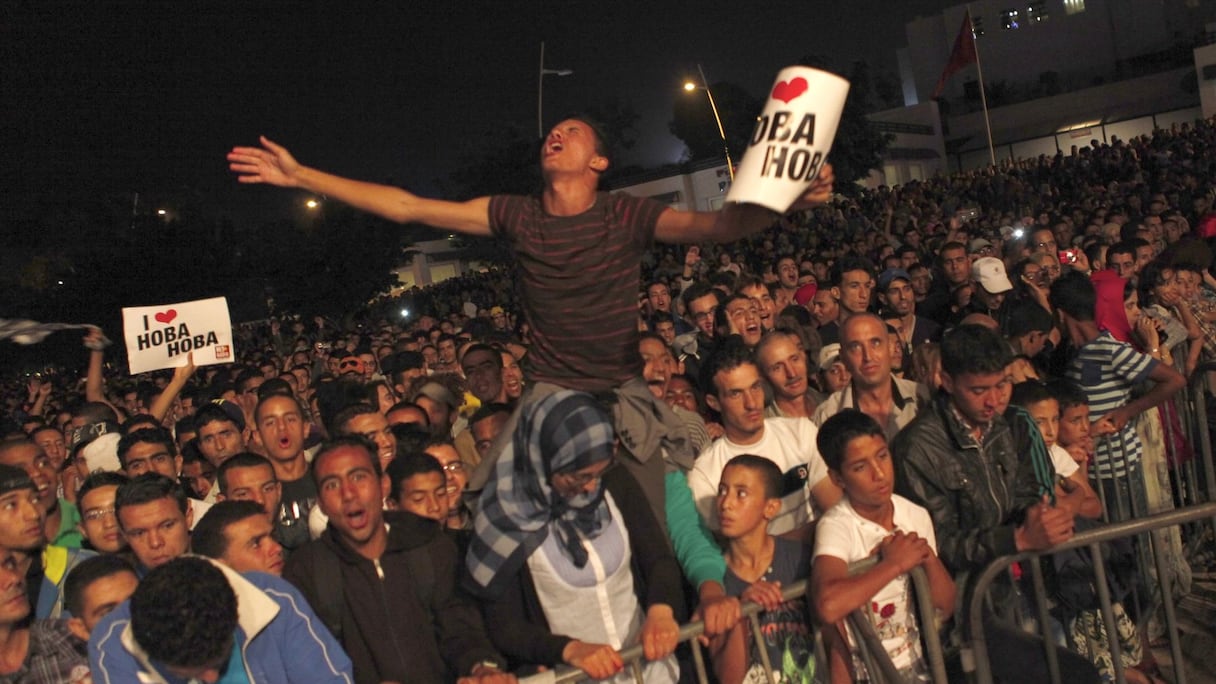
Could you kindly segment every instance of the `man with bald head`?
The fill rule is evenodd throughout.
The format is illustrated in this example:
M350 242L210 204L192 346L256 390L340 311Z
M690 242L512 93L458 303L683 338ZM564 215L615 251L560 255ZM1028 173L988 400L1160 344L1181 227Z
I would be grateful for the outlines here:
M883 429L888 441L914 419L920 407L929 403L929 392L925 386L915 382L895 377L892 373L890 334L885 322L874 314L860 313L848 318L840 327L841 358L851 375L850 384L829 396L817 409L811 420L817 425L821 425L833 415L846 408L856 408L874 419Z

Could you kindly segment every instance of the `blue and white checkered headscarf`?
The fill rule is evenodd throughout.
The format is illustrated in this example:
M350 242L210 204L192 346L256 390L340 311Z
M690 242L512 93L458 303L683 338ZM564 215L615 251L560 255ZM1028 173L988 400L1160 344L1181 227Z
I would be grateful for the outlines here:
M565 499L548 482L552 473L577 470L612 458L616 445L611 414L589 394L564 389L524 406L511 443L505 449L496 464L495 477L483 491L466 562L478 593L493 597L501 594L506 582L511 581L531 553L546 539L552 526L576 567L584 567L588 557L580 538L596 538L612 519L600 484L594 492Z

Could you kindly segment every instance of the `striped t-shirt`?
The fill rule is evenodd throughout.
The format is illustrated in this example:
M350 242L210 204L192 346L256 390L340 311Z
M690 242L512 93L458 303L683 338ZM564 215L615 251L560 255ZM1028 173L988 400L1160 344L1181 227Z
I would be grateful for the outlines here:
M653 241L658 218L667 206L645 198L599 192L593 207L576 216L562 217L547 215L539 197L492 196L489 212L491 232L508 243L516 259L519 274L518 289L525 319L531 327L532 343L524 360L529 380L548 382L570 389L591 392L606 392L641 374L642 361L638 351L638 286L641 275L640 260Z
M1117 340L1107 331L1103 331L1099 336L1081 347L1066 371L1066 376L1080 386L1088 396L1091 420L1098 420L1113 410L1127 404L1134 385L1146 380L1157 363L1151 356L1136 351L1131 345ZM1107 438L1097 440L1093 473L1103 479L1126 476L1128 465L1139 462L1142 452L1142 445L1136 433L1134 421L1129 421L1120 432Z

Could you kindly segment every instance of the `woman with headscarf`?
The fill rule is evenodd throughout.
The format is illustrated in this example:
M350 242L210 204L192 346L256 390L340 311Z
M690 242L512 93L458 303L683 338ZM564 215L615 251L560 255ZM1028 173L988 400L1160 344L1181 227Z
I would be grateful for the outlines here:
M641 643L645 652L644 674L646 682L675 682L679 669L672 655L679 635L675 608L682 605L679 568L637 482L622 468L615 468L617 444L610 413L589 394L562 390L524 407L512 441L497 462L495 477L484 489L467 560L473 592L483 597L487 628L495 645L518 665L567 665L581 668L592 678L603 679L622 672L621 649Z

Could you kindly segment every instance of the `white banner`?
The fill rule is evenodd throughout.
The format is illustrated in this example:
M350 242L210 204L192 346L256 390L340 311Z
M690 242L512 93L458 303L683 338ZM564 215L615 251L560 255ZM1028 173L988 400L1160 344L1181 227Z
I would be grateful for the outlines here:
M153 370L185 366L192 351L195 366L229 363L235 359L228 306L224 296L209 299L158 306L123 308L123 326L131 376Z

